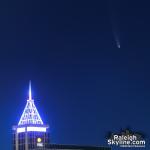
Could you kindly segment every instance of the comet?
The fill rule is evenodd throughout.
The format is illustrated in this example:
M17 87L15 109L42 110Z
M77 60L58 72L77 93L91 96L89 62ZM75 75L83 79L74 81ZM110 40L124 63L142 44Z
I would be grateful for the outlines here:
M118 45L117 43L117 47L120 48L121 48L119 43Z
M121 48L121 46L118 32L116 27L114 23L112 25L112 29L114 40L116 44L117 48Z
M111 0L109 1L109 5L108 8L109 6L110 21L112 29L112 32L115 44L119 50L121 48L120 39L120 34L119 23L118 18L119 20L118 13L117 9L114 3L115 2Z
M115 37L116 44L119 49L121 48L120 42L118 37Z

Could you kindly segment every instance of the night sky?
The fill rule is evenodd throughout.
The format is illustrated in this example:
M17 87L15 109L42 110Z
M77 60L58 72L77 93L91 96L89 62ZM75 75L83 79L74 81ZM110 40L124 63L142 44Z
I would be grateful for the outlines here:
M68 144L95 145L103 145L107 146L106 136L107 132L120 132L120 130L129 127L134 131L138 131L144 133L147 140L149 140L150 132L150 57L150 2L134 0L116 0L112 1L104 0L91 1L87 0L44 0L38 1L26 0L14 1L10 0L0 1L0 91L1 103L0 108L1 126L0 130L1 136L0 144L1 150L11 150L12 126L17 124L20 118L28 97L28 86L29 80L32 80L32 90L35 103L44 122L50 126L51 143ZM119 49L114 38L114 31L118 36L121 48Z

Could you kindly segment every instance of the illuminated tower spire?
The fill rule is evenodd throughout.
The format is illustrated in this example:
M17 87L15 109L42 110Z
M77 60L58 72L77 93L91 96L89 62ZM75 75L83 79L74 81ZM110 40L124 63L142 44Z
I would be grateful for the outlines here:
M27 102L18 124L17 126L13 126L13 150L27 150L36 149L45 150L47 146L49 143L49 129L48 131L49 126L45 124L43 124L43 122L34 103L34 101L32 97L31 82L31 80L29 83L28 98Z
M18 124L19 125L34 125L32 124L37 125L43 125L43 122L40 116L34 103L34 100L32 98L31 83L31 80L29 83L29 100L28 98L27 103L24 110L20 120Z

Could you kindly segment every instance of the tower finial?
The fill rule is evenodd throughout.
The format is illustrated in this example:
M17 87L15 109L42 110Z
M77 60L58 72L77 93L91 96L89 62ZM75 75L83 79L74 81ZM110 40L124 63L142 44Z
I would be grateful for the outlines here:
M32 100L32 96L31 85L31 79L29 82L29 100Z

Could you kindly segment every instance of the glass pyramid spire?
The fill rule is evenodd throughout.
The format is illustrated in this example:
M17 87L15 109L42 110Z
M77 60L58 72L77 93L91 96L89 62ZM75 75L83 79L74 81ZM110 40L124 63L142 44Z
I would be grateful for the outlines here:
M19 125L43 125L43 122L40 116L34 103L34 100L32 98L31 83L30 81L29 86L29 99L27 101L25 108L18 124Z

